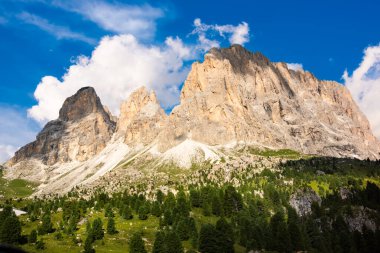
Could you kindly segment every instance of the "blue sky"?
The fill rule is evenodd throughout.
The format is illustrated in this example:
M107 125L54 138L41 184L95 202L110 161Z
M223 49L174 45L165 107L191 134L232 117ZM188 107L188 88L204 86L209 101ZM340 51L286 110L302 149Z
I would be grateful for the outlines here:
M115 98L116 93L124 97L142 83L155 90L167 110L178 102L178 93L192 61L201 59L204 52L212 45L228 46L232 42L238 42L252 51L260 51L271 60L302 64L303 68L315 74L318 78L339 81L352 87L353 96L370 119L373 129L380 125L380 115L373 110L375 101L358 101L363 98L362 85L372 86L371 94L379 94L379 57L378 48L380 40L380 2L375 0L317 1L222 1L160 1L52 0L0 0L0 7L0 129L0 160L8 156L21 145L33 139L36 132L49 120L54 118L63 99L80 86L93 85L88 75L104 71L103 65L113 66L111 75L132 75L119 81L104 74L96 78L110 83L115 92L110 92L99 83L94 84L100 96L116 115L119 97ZM363 75L358 77L360 66L372 75L370 84L364 83ZM156 70L161 58L167 67ZM14 124L4 123L8 116L14 118ZM370 62L368 66L364 66L366 56ZM348 71L345 79L341 78L346 69ZM202 34L208 41L201 41ZM92 58L93 52L97 52L96 57ZM67 81L62 78L66 73ZM198 17L198 29L195 21ZM153 47L156 53L151 53Z

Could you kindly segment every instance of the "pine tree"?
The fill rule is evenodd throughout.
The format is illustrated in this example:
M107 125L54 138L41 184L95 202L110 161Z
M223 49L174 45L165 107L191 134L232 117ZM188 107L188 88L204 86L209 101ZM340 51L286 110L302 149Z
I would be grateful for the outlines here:
M148 215L149 211L146 205L144 204L145 205L141 205L138 210L139 219L142 220L144 220L148 219Z
M132 208L131 210L130 206L126 205L126 207L125 205L123 209L122 216L123 218L128 220L133 219Z
M222 214L222 205L220 199L218 195L214 195L212 201L212 213L217 216L221 216Z
M169 210L165 210L164 212L163 225L165 226L169 226L173 224L173 216L171 211Z
M295 209L289 206L288 208L287 206L288 222L288 230L293 251L301 251L305 249L303 238L299 224L300 223L299 218Z
M308 242L308 244L310 244L308 248L314 249L315 250L319 252L328 252L326 248L326 245L324 240L322 236L318 226L311 217L306 222L306 230Z
M225 191L224 196L224 201L223 205L224 207L224 211L225 215L229 217L233 213L235 213L241 210L243 206L242 198L241 195L237 192L233 186L228 186Z
M333 230L337 232L336 233L337 239L336 243L339 244L343 252L349 252L350 250L350 244L347 242L350 242L350 235L348 227L346 223L341 215L338 215L336 219L332 224Z
M176 202L174 194L171 192L169 192L164 202L164 209L167 210L173 210L176 204Z
M104 236L103 224L101 219L99 218L98 218L93 221L92 229L93 239L95 240L99 240L103 238Z
M184 251L181 241L177 234L173 231L168 231L166 234L165 238L166 250L167 253L183 253Z
M302 235L299 227L298 224L293 221L291 221L288 226L288 229L292 247L293 251L302 251L304 248L302 240Z
M51 218L49 214L45 214L42 219L42 223L38 230L38 232L41 236L42 235L53 232L54 231L52 221L51 223Z
M219 243L218 239L217 231L213 225L211 224L203 224L200 231L199 236L199 251L203 253L219 253L220 251Z
M37 232L34 228L29 235L28 240L29 243L36 243L37 239Z
M73 234L77 229L78 218L74 216L73 216L71 217L70 217L68 225L68 232L69 234Z
M198 233L195 221L193 217L190 217L187 222L188 222L188 226L190 238L190 241L193 248L198 248Z
M190 210L190 206L187 201L186 198L186 196L183 191L180 191L178 194L176 206L177 212L178 210L178 215L182 216L183 217L188 217L189 215Z
M137 232L132 235L132 236L129 243L129 252L132 253L147 253L144 242L142 239L141 233Z
M164 199L164 195L162 191L160 190L158 190L156 196L156 200L157 198L158 203L162 204Z
M115 223L114 219L111 217L108 218L107 229L107 233L111 235L118 233L117 229L116 231Z
M218 232L219 239L218 240L220 243L220 248L222 253L233 253L234 251L234 235L232 227L224 218L222 218L217 221L216 225L216 229Z
M188 224L187 219L183 218L180 218L176 225L176 232L181 241L188 240L190 238Z
M211 206L209 202L204 202L202 203L203 215L206 216L211 216L212 213Z
M105 209L105 217L114 217L114 215L111 205L108 204Z
M13 210L12 206L8 205L7 205L2 209L4 210L0 211L0 229L3 223L6 219L7 218L11 216L15 215L13 211Z
M93 241L94 240L90 237L92 236L87 236L87 237L84 244L84 253L95 253L95 251L92 245Z
M190 197L191 205L194 207L200 207L201 205L200 192L194 189L191 189L190 192Z
M152 214L153 215L157 217L159 217L163 214L162 213L160 206L160 203L157 201L156 200L153 204L151 212Z
M11 214L11 215L6 218L2 223L2 225L0 228L0 242L8 244L17 244L21 237L21 225L16 215Z
M290 239L285 220L284 215L282 212L278 212L271 218L270 225L270 230L272 241L270 245L269 249L274 250L281 252L287 252L291 251Z
M152 251L152 253L166 253L166 246L165 233L162 231L158 231L155 236L155 239Z

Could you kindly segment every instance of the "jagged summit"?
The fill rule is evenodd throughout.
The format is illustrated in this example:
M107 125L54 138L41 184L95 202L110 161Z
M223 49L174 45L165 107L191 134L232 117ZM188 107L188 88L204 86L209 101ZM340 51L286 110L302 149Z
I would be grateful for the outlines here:
M122 103L120 111L120 116L117 125L116 134L119 136L123 136L125 143L133 146L141 143L146 145L154 140L157 136L167 116L161 107L154 91L149 92L145 87L141 87L132 93L127 100Z
M170 160L180 165L190 166L192 162L204 159L218 159L221 149L245 146L265 147L275 149L289 148L302 153L341 157L349 157L378 159L380 155L380 143L373 135L368 121L353 100L348 90L341 84L330 81L320 81L309 72L289 70L286 63L273 63L260 53L253 53L238 45L234 45L228 48L212 49L204 56L204 62L194 62L181 92L180 102L168 116L161 107L154 92L143 87L136 90L122 103L119 118L111 117L100 101L94 89L90 87L83 88L65 101L60 111L58 119L48 123L38 135L37 140L21 148L7 164L8 168L6 175L12 178L20 177L39 181L48 180L47 190L68 189L78 184L91 182L126 162L141 156L162 161Z
M214 48L210 49L208 53L207 52L206 57L208 57L212 56L220 60L224 59L228 59L231 63L232 66L244 66L247 61L252 60L256 62L256 64L264 65L268 65L270 62L270 60L260 52L254 52L256 53L251 52L242 46L238 44L234 44L227 48Z
M276 148L291 148L304 153L335 156L350 156L379 158L379 143L370 130L369 122L356 105L347 89L339 83L328 81L320 81L309 72L288 70L286 63L273 63L260 53L252 53L240 46L235 45L224 49L213 49L205 55L204 61L194 63L181 92L181 103L173 111L169 118L169 122L161 136L162 150L179 144L182 139L190 138L196 141L210 145L225 145L229 143L243 142L249 145L253 144Z
M77 91L74 95L70 97L65 100L62 107L59 112L59 119L63 121L74 121L83 118L92 113L100 112L101 113L105 113L105 111L98 96L97 95L93 87L83 87Z
M75 94L65 100L60 110L58 119L48 122L41 132L37 136L35 141L26 145L16 152L14 157L8 163L8 165L13 165L29 159L37 159L46 164L51 165L57 163L69 162L74 160L83 161L97 154L104 148L114 132L115 127L115 123L110 119L110 115L105 111L98 96L92 87L86 87L81 89Z

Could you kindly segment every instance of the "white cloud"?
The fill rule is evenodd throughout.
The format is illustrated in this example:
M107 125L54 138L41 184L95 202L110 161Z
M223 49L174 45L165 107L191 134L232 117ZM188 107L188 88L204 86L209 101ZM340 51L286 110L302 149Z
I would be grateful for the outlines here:
M211 25L202 23L201 19L198 18L194 20L194 29L191 34L195 34L198 35L199 47L201 49L208 49L211 47L217 47L220 45L219 41L214 39L210 39L209 37L216 37L213 33L217 32L221 37L226 38L226 36L231 44L238 44L243 45L249 41L249 27L247 23L243 22L235 26L230 24L224 25Z
M169 109L179 102L179 88L186 78L189 71L188 60L193 60L199 56L199 50L206 51L212 47L219 46L221 42L205 37L209 26L195 20L194 23L199 32L193 32L198 34L198 42L194 44L186 44L178 37L167 37L164 43L157 45L143 43L131 34L124 34L104 37L89 57L83 56L78 57L73 65L69 67L62 78L47 76L43 77L35 90L34 95L38 103L28 110L28 115L42 125L50 120L56 119L60 108L67 97L72 95L80 88L86 86L94 87L102 101L109 108L113 114L118 115L121 102L127 98L131 92L139 87L144 86L156 91L158 97L165 109ZM216 28L224 40L225 33L229 35L228 39L233 40L244 35L244 30L249 31L243 27L247 25L243 22L241 26L224 25Z
M11 107L7 106L0 106L0 141L1 139L0 148L0 163L4 162L11 157L18 148L35 139L36 131L37 133L38 128L31 120L27 118L26 113Z
M304 69L303 70L303 65L299 63L286 63L288 68L288 69L296 71L303 71Z
M358 68L354 70L350 77L347 70L344 72L343 77L345 84L350 91L355 101L356 101L360 108L367 116L375 135L380 139L380 69L380 44L376 46L371 46L365 49L363 58Z
M191 59L191 48L184 45L182 41L178 38L168 37L163 46L149 46L142 44L133 35L117 35L110 37L104 37L92 53L91 57L81 56L77 58L77 62L69 68L61 80L51 76L44 76L33 94L39 103L28 110L28 115L42 124L49 120L57 118L59 110L65 98L72 95L79 89L84 86L93 86L104 104L107 105L114 114L118 114L121 102L127 98L132 91L141 86L145 86L156 91L157 95L164 107L169 108L178 102L179 96L179 87L186 78L189 68L184 66L184 61Z
M47 20L38 16L32 14L27 12L21 12L17 17L24 22L32 25L36 26L42 30L51 34L57 38L58 39L69 39L82 41L91 44L95 44L95 40L83 34L72 31L67 27L56 25L51 23Z
M198 37L198 43L197 48L204 52L205 52L211 48L216 47L220 47L220 42L216 40L212 40L207 38L205 34L199 34Z
M147 4L138 6L139 5L128 5L115 2L113 3L108 3L104 1L97 0L93 1L86 0L80 1L67 1L57 0L52 3L66 10L78 13L95 23L100 27L106 30L120 34L131 34L140 39L148 39L153 38L156 30L156 20L164 15L163 11L159 8L155 8Z
M231 44L239 44L243 45L247 42L249 42L249 27L247 23L246 22L242 22L242 23L236 26L230 25L223 25L221 26L217 25L215 26L215 30L219 31L220 35L224 37L224 34L230 34L229 40Z

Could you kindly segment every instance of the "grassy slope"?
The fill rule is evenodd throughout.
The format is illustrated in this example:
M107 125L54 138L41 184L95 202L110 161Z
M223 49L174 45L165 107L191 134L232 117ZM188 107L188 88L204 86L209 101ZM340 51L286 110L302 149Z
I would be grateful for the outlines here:
M3 178L3 175L1 169L0 171L0 195L3 195L4 198L22 198L30 196L34 191L34 190L37 185L31 182L21 179L15 179L10 181Z

